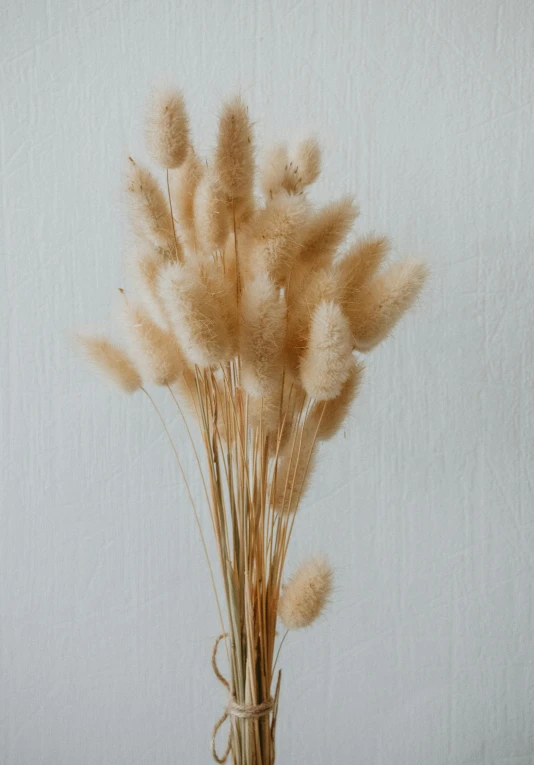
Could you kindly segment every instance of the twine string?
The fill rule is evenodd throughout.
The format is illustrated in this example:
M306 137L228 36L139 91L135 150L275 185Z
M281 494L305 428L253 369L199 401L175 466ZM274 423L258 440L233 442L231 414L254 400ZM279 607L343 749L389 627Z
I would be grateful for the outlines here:
M223 754L219 755L216 748L216 736L219 729L229 717L243 719L257 719L269 715L274 706L274 700L270 698L259 704L251 705L238 703L231 690L230 685L227 680L220 671L217 664L217 654L219 643L228 636L227 633L222 633L216 640L213 647L211 663L215 674L219 681L228 689L229 696L227 704L223 714L215 724L212 732L211 745L211 752L215 761L221 765L226 762L231 750L231 731L229 731L228 739L226 748Z

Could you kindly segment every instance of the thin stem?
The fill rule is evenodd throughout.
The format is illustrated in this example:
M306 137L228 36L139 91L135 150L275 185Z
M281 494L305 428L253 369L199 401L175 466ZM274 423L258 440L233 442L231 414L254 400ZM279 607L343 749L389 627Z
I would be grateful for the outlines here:
M280 642L276 655L273 665L272 674L274 675L276 668L281 649L287 636L289 632L289 629L286 629L286 631L283 636Z
M175 246L176 255L179 260L182 260L181 255L181 249L179 245L176 232L175 221L173 212L172 199L170 191L169 171L167 168L166 173L166 181L168 197L169 204L174 236Z
M225 629L223 617L212 568L206 542L202 529L197 509L177 451L175 445L162 415L153 398L143 386L141 389L149 399L155 410L160 420L172 448L179 468L186 487L193 510L195 518L200 535L209 571L220 619L222 631L225 632Z

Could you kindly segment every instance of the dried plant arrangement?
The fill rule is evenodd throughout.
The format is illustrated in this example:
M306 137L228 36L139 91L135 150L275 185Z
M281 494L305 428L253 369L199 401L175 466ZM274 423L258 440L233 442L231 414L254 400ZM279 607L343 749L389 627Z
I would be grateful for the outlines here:
M320 616L332 590L332 570L323 557L308 559L284 582L284 566L298 508L315 466L318 446L337 434L357 394L363 374L362 357L384 339L418 296L427 275L424 264L412 260L386 264L388 241L379 236L346 243L359 210L348 196L319 208L311 202L308 190L320 174L321 154L316 139L302 140L291 154L285 144L273 147L256 169L252 124L240 97L222 105L215 150L208 162L200 159L191 143L189 121L181 93L171 90L155 94L149 108L146 135L150 156L164 173L161 186L149 170L129 158L125 191L134 234L133 253L128 266L128 288L121 291L120 325L126 349L100 335L78 334L79 346L95 368L124 393L143 391L159 415L187 488L211 575L222 630L211 657L215 674L228 691L228 702L212 733L212 757L221 764L231 754L235 765L271 765L275 759L275 740L281 673L276 671L278 655L287 630L307 628ZM211 521L215 544L209 545L175 442L158 406L146 387L162 385L187 429ZM228 656L229 678L222 676L217 664L217 649L222 641ZM216 744L218 730L228 720L228 742L222 754Z

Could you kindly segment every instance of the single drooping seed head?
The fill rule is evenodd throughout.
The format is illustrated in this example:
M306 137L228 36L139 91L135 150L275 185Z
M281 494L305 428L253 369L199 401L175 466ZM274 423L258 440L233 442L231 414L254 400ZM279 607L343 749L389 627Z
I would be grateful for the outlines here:
M85 335L80 333L75 336L80 351L90 364L110 383L121 391L127 393L133 393L141 387L141 378L133 363L125 352L102 335Z
M180 347L173 333L164 329L154 322L140 306L125 300L122 306L121 315L121 322L126 335L133 356L144 380L154 385L168 385L176 381L183 371L185 365Z
M310 421L315 424L318 440L325 441L333 437L342 426L346 419L352 403L359 392L364 370L364 363L353 358L349 375L342 387L338 396L325 402L316 402L313 406L310 413Z
M333 571L324 557L312 557L302 563L283 588L278 607L278 612L281 620L287 629L300 629L310 626L321 614L324 610L332 591L333 581Z
M321 154L319 144L315 137L310 137L303 140L298 144L295 156L294 162L297 168L297 173L299 177L301 187L307 186L315 182L319 176L321 168Z
M330 264L337 249L347 237L359 212L358 208L350 197L346 197L338 201L327 204L316 212L310 217L302 238L301 259L316 267L323 267Z
M386 338L403 315L414 303L419 295L426 280L428 271L425 264L416 260L404 260L391 265L351 297L344 300L344 309L348 317L354 345L359 351L369 351Z
M181 249L175 239L173 229L173 224L169 206L162 191L157 182L150 172L129 158L126 173L126 191L128 207L133 230L141 238L149 241L157 247L170 251L177 250L177 256L181 259Z

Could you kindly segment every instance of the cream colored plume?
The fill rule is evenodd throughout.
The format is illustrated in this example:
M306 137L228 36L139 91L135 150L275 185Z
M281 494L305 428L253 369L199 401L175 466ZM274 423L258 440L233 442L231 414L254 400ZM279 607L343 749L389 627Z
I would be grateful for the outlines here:
M266 274L260 274L246 284L242 294L240 332L241 381L244 389L250 394L257 397L267 396L280 388L282 377L282 351L284 343L286 316L285 302L279 292Z
M261 190L267 199L271 199L279 193L284 192L294 195L301 194L304 188L316 180L320 172L320 163L321 159L319 146L315 138L306 138L298 144L294 158L290 160L286 144L278 144L270 148L263 158L259 173Z
M284 193L278 195L267 202L265 207L256 213L250 225L253 238L252 250L250 255L251 269L267 272L276 285L282 286L285 282L301 248L302 229L306 219L307 211L306 205L300 197L295 197Z
M125 300L122 306L121 315L121 322L127 337L131 352L145 381L157 385L169 385L175 382L184 371L185 363L181 350L173 334L163 329L150 319L146 312L139 306Z
M215 156L215 171L218 177L222 190L227 196L229 200L244 200L251 204L254 180L254 151L251 124L248 115L248 110L241 99L237 97L223 105L219 123L219 131Z
M198 260L194 260L184 265L169 265L162 271L159 282L161 294L175 333L186 357L193 366L208 367L228 361L234 353L236 340L235 329L232 325L232 309L235 302L235 292L233 302L227 282L222 278L213 261L204 263Z
M133 363L125 352L102 335L87 335L79 333L76 337L77 344L80 351L89 363L110 383L123 392L132 393L139 389L141 385L141 378Z
M163 304L158 285L159 275L166 261L163 255L155 248L147 247L134 255L129 262L128 266L136 296L140 299L150 316L160 327L167 329L169 325L168 315Z
M334 436L342 426L349 412L352 403L358 394L364 371L364 364L352 358L350 372L337 397L323 402L316 402L312 408L310 415L311 428L315 429L317 440L328 440Z
M128 205L133 228L138 235L147 239L157 246L171 252L175 252L177 258L181 259L182 255L179 245L175 243L172 220L169 207L160 188L150 172L136 163L130 158L128 164L126 183L126 189Z
M217 178L214 174L207 172L199 182L194 197L194 216L196 235L196 241L199 249L208 254L223 247L229 232L229 221L225 198Z
M146 133L146 142L149 153L153 161L164 168L171 169L179 167L185 160L189 147L189 122L182 94L178 90L163 89L154 91L152 96L147 114Z
M323 612L332 592L333 582L333 571L324 557L314 557L306 560L299 566L288 582L283 588L278 607L278 612L282 622L287 629L298 629L310 626Z
M267 199L271 199L282 190L288 191L286 181L288 166L289 162L287 148L286 144L277 144L268 150L262 160L259 172L260 188Z
M301 259L310 263L316 267L322 267L330 263L337 249L346 238L359 212L358 208L351 198L347 197L339 201L328 204L311 216L304 233Z
M191 146L184 162L178 169L169 172L169 180L173 211L180 239L184 244L185 248L194 252L197 248L194 214L194 203L196 190L206 170L203 164Z
M317 270L310 269L306 263L299 262L291 273L287 289L288 319L285 356L287 369L290 374L294 378L298 376L298 368L308 343L311 321L317 306L323 301L337 301L341 294L336 273L332 268L325 268Z
M303 388L311 398L318 400L327 400L337 397L350 373L352 344L350 328L348 321L338 305L333 302L322 301L317 307L313 313L307 347L300 366L300 376Z
M344 307L348 316L355 347L363 352L373 348L387 336L401 317L414 303L422 288L427 276L427 269L425 264L418 261L406 260L394 264L370 282L350 299L346 301Z
M321 154L319 145L317 139L312 136L303 140L298 144L294 162L297 168L297 173L300 187L308 186L316 181L320 173L321 165Z
M356 295L358 290L371 279L379 268L389 248L389 241L384 237L369 237L360 241L351 247L347 254L335 263L335 271L337 279L342 291L343 300L349 300Z
M260 186L266 198L271 199L279 193L284 193L295 195L302 193L303 185L298 166L294 162L289 159L287 147L285 144L279 144L270 148L264 157L262 163L260 170Z

